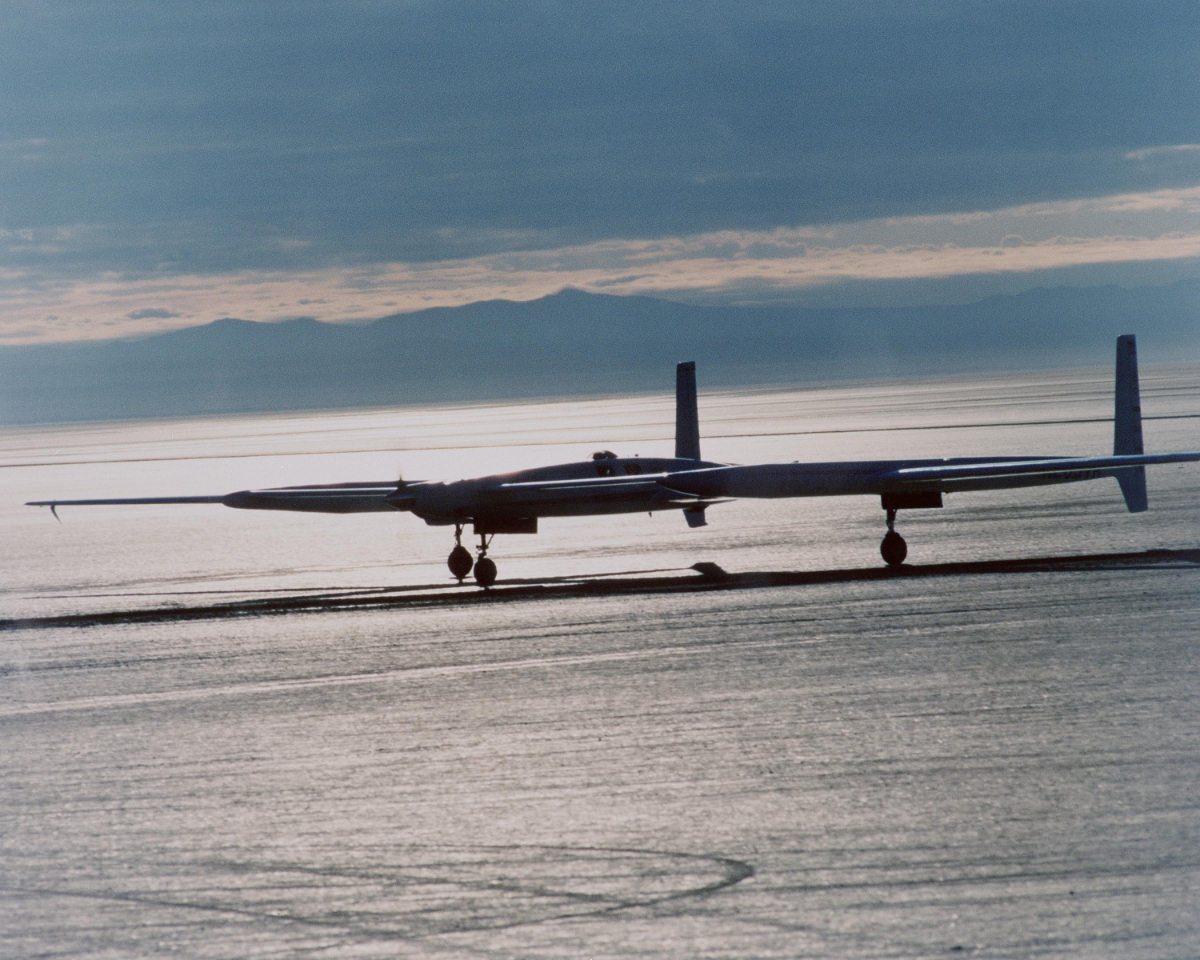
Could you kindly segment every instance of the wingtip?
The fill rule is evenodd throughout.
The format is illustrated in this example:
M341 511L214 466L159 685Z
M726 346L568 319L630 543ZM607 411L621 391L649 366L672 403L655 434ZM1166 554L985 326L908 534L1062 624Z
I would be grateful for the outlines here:
M61 519L57 513L58 501L31 501L25 503L26 506L45 507L49 507L51 514L61 523Z

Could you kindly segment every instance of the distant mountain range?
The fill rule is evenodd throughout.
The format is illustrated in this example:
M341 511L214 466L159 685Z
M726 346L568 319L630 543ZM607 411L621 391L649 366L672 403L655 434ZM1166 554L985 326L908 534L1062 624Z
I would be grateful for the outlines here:
M532 302L495 301L395 315L364 325L338 325L303 319L266 325L233 319L135 340L0 348L0 423L13 424L568 395L672 390L674 362L697 359L702 387L860 379L1111 363L1113 338L1124 332L1138 333L1143 362L1200 358L1200 280L1157 287L1045 288L958 306L839 309L686 305L652 298L597 295L570 290Z

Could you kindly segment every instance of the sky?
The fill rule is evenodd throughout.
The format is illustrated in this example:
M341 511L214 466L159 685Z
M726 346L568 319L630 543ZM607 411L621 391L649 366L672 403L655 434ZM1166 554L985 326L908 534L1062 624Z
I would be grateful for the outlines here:
M1053 284L1160 283L1195 276L1200 265L1200 4L1193 0L812 0L502 0L498 3L437 0L5 0L0 37L0 345L134 336L232 317L269 322L302 316L356 323L403 311L499 298L528 300L568 287L702 303L794 303L808 305L955 302Z

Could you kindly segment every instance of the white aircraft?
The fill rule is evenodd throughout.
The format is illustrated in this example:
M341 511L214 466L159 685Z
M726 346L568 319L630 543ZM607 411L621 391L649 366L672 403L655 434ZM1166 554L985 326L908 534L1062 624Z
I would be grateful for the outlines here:
M679 508L690 527L704 527L706 507L729 499L877 494L886 513L887 532L880 546L886 564L899 567L907 556L907 545L895 528L897 510L941 507L944 493L1044 485L1115 477L1131 513L1147 510L1145 465L1200 461L1200 452L1144 454L1135 337L1126 334L1117 341L1113 456L997 457L736 465L701 460L694 362L681 363L677 366L675 456L671 458L624 458L603 450L588 460L450 482L417 481L346 483L237 491L228 495L34 501L28 505L58 507L79 505L217 503L236 508L341 513L408 511L432 525L453 526L456 544L447 560L451 572L460 582L474 570L475 579L483 588L494 584L498 570L486 553L495 534L534 534L540 517L614 514ZM469 522L480 539L476 560L462 543L463 529Z

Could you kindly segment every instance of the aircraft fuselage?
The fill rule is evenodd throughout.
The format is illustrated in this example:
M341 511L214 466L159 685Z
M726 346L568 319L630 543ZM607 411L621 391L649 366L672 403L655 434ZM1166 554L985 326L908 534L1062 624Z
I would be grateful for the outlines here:
M697 498L695 494L680 495L669 489L669 477L675 473L726 466L716 462L685 459L599 456L593 459L448 482L416 482L402 484L388 499L396 509L407 510L432 525L462 524L471 520L477 529L500 529L507 533L516 521L527 518L644 512L689 507Z

